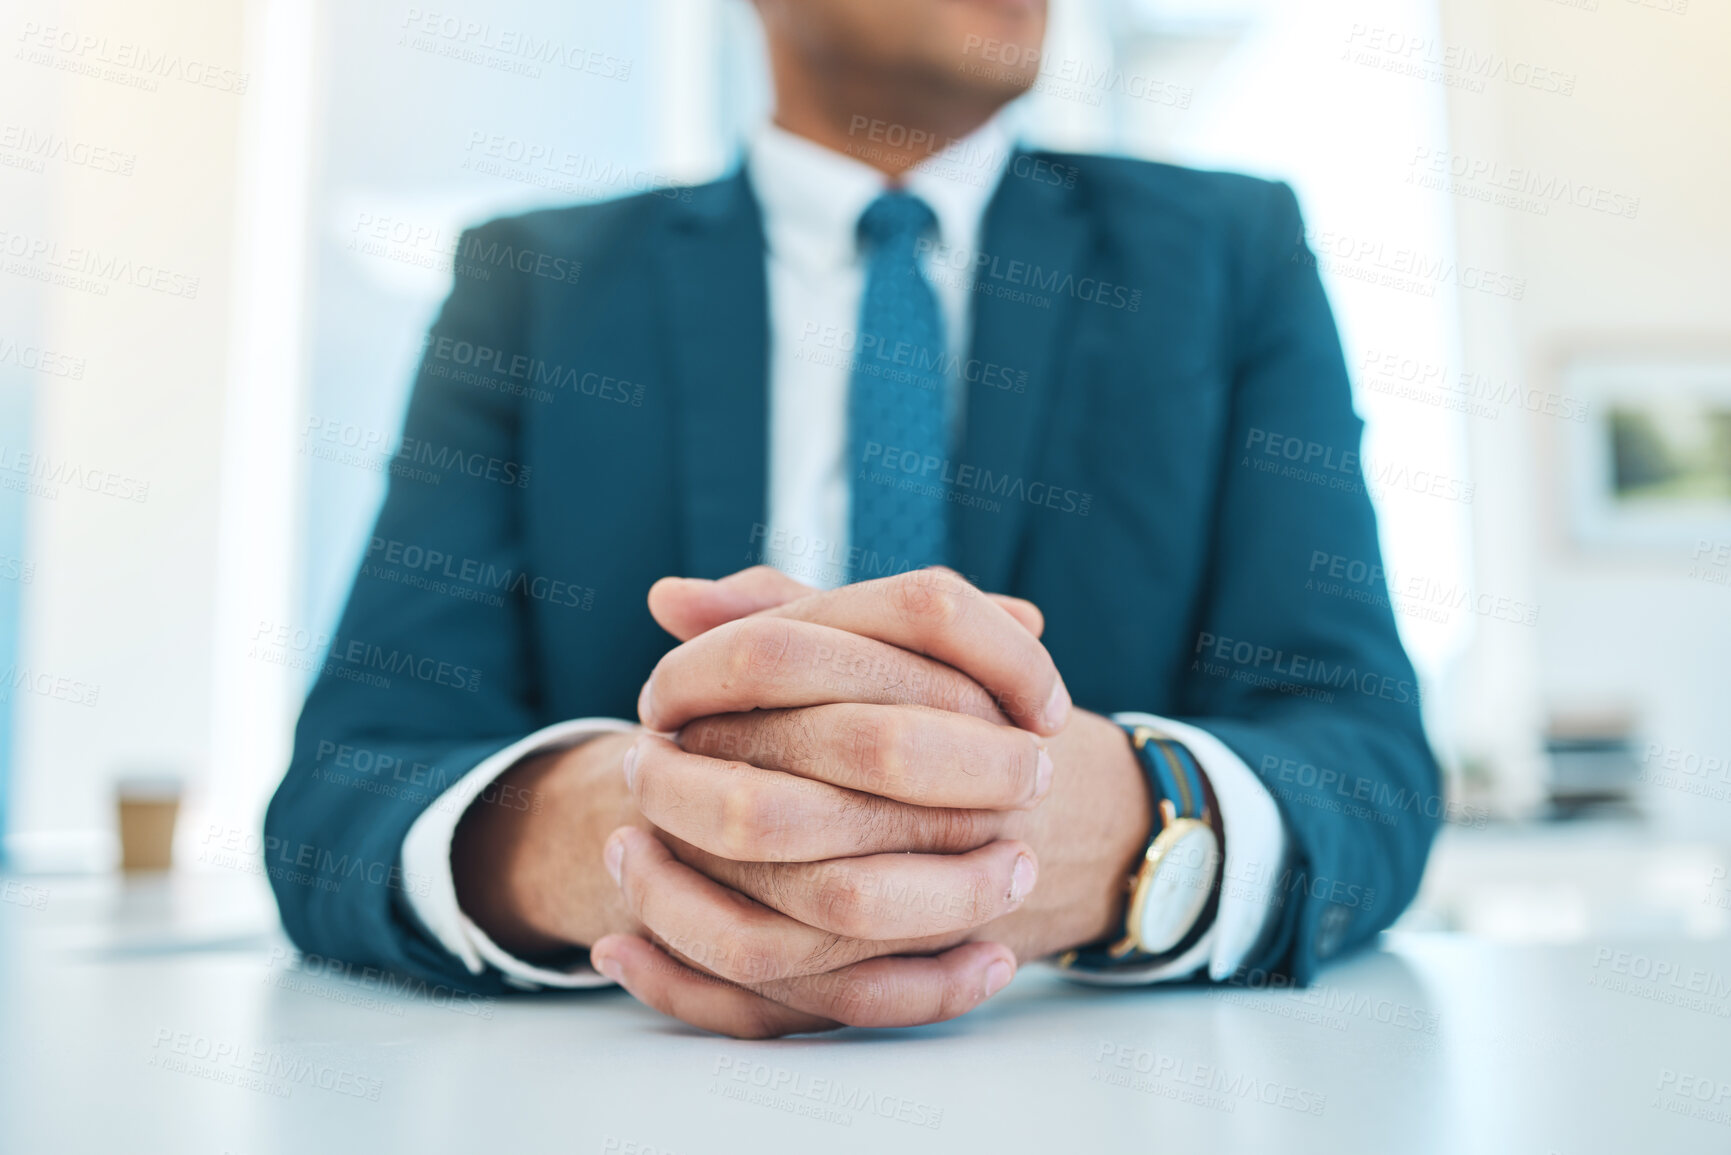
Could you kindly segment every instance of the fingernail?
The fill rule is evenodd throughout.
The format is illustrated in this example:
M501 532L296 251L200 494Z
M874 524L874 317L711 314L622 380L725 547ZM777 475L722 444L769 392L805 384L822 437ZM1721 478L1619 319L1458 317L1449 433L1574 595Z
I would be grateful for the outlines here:
M624 755L622 765L624 779L629 790L634 788L637 767L640 755L641 740L627 750Z
M608 840L604 847L603 859L605 867L616 884L620 883L623 851L623 839L616 834Z
M623 983L623 969L618 959L610 955L605 957L596 964L597 969L606 977L616 983Z
M1033 888L1037 872L1036 864L1030 856L1025 854L1019 856L1013 868L1009 899L1012 904L1019 904Z
M1014 969L1007 961L1000 959L995 961L987 968L984 978L983 998L989 998L1005 987L1013 979Z
M1048 728L1054 730L1061 729L1066 722L1071 708L1071 700L1061 676L1057 681L1044 708L1043 719Z
M638 704L639 718L646 727L654 730L653 717L652 687L653 676L643 685Z
M1034 793L1034 800L1037 801L1044 798L1050 788L1053 771L1053 764L1046 746L1039 746Z

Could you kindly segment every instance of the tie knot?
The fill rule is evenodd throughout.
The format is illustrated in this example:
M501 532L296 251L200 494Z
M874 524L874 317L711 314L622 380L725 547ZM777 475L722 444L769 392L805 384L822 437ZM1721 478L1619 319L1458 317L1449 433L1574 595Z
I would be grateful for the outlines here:
M870 203L861 215L858 228L860 238L874 246L885 247L899 244L909 246L935 223L935 215L929 205L917 196L898 190L883 193Z

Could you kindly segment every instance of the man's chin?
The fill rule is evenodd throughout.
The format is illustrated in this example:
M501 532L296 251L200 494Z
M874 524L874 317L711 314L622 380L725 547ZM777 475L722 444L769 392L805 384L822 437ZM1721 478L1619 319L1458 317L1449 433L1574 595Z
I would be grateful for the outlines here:
M944 25L941 43L952 46L938 65L953 72L955 80L967 88L1007 102L1027 91L1037 79L1041 48L1045 30L1044 0L938 0Z
M1047 0L942 0L961 7L980 9L1015 19L1022 20L1037 18L1043 21L1047 6Z

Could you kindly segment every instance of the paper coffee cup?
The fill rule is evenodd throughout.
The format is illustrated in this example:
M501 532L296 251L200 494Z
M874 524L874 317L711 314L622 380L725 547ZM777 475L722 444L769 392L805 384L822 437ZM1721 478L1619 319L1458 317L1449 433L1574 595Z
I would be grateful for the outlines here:
M165 776L135 776L120 779L116 785L119 833L122 856L121 867L127 871L159 871L171 868L174 830L182 793L182 783L177 779Z

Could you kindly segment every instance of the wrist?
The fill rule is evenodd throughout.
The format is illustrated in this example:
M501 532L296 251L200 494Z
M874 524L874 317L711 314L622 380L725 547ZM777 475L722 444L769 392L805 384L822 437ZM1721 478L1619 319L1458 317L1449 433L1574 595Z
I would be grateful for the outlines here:
M1098 899L1087 907L1091 916L1084 935L1065 945L1064 949L1122 936L1130 896L1129 881L1146 851L1156 823L1155 800L1146 775L1122 729L1109 718L1089 714L1090 729L1095 731L1089 754L1098 761L1103 797L1111 800L1101 807L1102 822L1106 827L1092 892Z
M1183 957L1200 944L1216 914L1224 842L1217 804L1199 761L1187 747L1173 738L1157 720L1122 724L1155 803L1156 822L1147 847L1128 882L1128 904L1119 934L1065 955L1059 964L1090 970L1112 969L1120 965L1157 966Z
M1051 739L1049 750L1055 766L1052 789L1045 802L1007 835L1024 838L1034 847L1040 863L1040 879L1023 908L1001 920L1007 933L1000 938L991 925L981 937L1009 943L1023 959L1043 957L1110 938L1122 937L1128 895L1127 882L1147 848L1155 819L1150 787L1122 729L1105 717L1078 709L1063 732Z
M498 796L529 797L535 804L521 809L476 801L462 816L452 842L451 861L458 902L463 912L502 949L524 958L592 944L606 934L637 929L601 860L601 849L608 835L620 825L643 823L622 778L621 759L637 735L610 733L595 736L573 747L527 758L500 776Z

